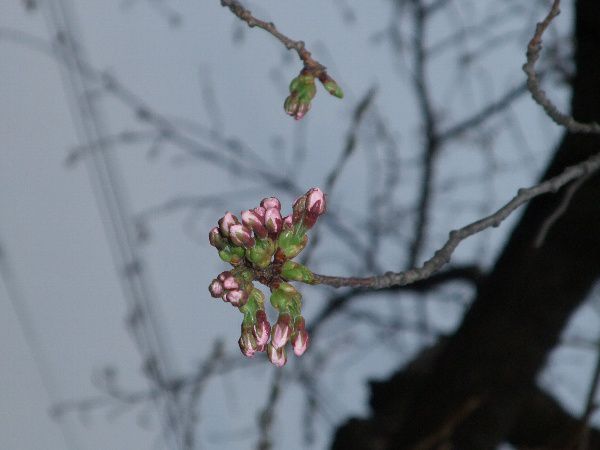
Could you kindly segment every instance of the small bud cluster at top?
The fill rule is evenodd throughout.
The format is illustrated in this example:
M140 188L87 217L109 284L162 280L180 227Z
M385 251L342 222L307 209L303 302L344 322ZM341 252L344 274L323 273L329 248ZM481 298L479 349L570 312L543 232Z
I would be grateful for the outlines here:
M209 284L209 293L215 298L220 298L238 308L244 316L241 327L241 335L238 342L242 353L248 357L253 357L256 352L266 352L270 361L280 368L287 362L285 347L289 341L296 356L302 356L309 344L309 337L301 311L303 297L288 281L296 281L310 284L314 283L314 275L307 267L292 260L305 248L308 240L307 231L313 227L326 208L325 194L318 188L313 188L294 202L292 214L282 217L280 200L273 197L263 199L258 207L241 212L241 221L229 211L218 221L218 225L209 231L210 244L216 247L222 260L231 264L234 268L223 272ZM270 303L278 312L278 320L271 326L268 320L264 304L264 294L254 286L254 280L268 286L271 292Z
M302 119L311 108L311 102L316 94L315 78L318 78L328 92L332 95L338 98L343 98L343 92L334 79L329 76L325 70L321 70L316 73L314 71L303 69L298 76L291 81L289 88L290 94L286 99L284 103L284 108L287 114L298 120Z

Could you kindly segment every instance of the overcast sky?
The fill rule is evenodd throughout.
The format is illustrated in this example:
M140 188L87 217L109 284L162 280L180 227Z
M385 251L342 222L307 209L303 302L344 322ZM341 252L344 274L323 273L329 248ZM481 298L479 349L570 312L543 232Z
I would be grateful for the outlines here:
M216 338L222 337L227 354L238 356L239 312L210 298L205 286L225 267L206 241L207 231L227 209L236 212L253 206L264 196L279 195L287 209L295 196L320 183L338 158L355 103L373 86L379 87L375 110L383 119L402 152L402 161L411 161L418 145L418 123L405 60L379 37L389 24L391 1L253 1L253 12L277 23L288 35L303 40L346 90L343 102L320 91L306 120L296 123L281 111L288 84L300 68L296 59L268 34L241 26L218 0L146 1L54 1L68 6L85 57L92 68L114 77L134 95L207 148L231 152L237 141L252 148L269 168L298 186L299 192L277 192L264 181L217 167L173 144L157 141L156 130L140 119L132 105L100 88L91 94L108 136L132 131L138 139L108 147L109 158L122 179L121 191L130 219L170 200L224 192L221 201L199 211L173 208L168 215L146 215L147 241L135 244L156 297L154 305L172 375L191 373L208 355ZM0 292L0 449L138 449L165 448L152 402L121 410L113 405L100 406L83 415L68 413L55 421L48 416L52 404L102 396L97 385L107 367L117 368L121 386L138 392L148 386L141 374L141 356L125 324L129 312L111 250L111 241L85 158L72 157L86 140L76 129L77 113L69 109L69 85L51 51L55 20L44 3L29 13L19 1L0 1L0 262L3 275ZM525 97L514 105L516 119L525 132L525 143L495 128L496 140L485 149L495 156L481 155L470 140L443 157L442 171L459 176L482 173L491 159L497 164L494 180L477 180L475 188L439 196L448 208L438 208L438 222L426 251L439 247L447 231L506 201L518 186L533 182L560 132ZM274 369L266 360L212 379L199 406L198 448L246 449L256 440L255 412L263 405ZM344 352L318 388L328 404L318 416L316 449L326 444L332 427L349 414L365 412L364 377L385 375L423 344L405 336L405 352L400 356L383 347L365 351L359 359ZM447 98L447 122L522 81L523 48L513 45L494 55L493 70L483 59L480 80L470 87L472 98L453 93L459 74L446 69L444 60L434 67L432 85L438 98ZM330 199L333 212L354 216L364 210L376 150L368 130ZM584 394L593 352L568 351L544 377L544 384L553 386L568 406L576 410ZM303 394L299 388L288 385L275 424L275 447L298 448L301 443ZM338 241L326 233L330 240L320 247L313 267L322 273L349 275L356 263ZM490 2L456 1L452 13L437 20L431 34L432 42L451 31L455 20L476 22ZM480 261L489 265L510 223L461 248L457 260L484 250ZM439 328L450 330L461 308L449 305L430 311ZM589 307L574 330L591 340L597 335L598 315ZM326 290L305 289L307 317L315 311ZM411 196L416 173L402 166L402 195ZM343 326L331 329L332 340L346 338ZM567 7L560 18L563 30L568 28L571 13ZM289 361L285 374L291 374L301 362ZM555 92L556 101L566 104L567 92ZM453 295L466 299L470 292L457 288ZM449 205L471 204L459 213ZM399 262L390 251L390 270ZM505 25L520 31L523 22Z

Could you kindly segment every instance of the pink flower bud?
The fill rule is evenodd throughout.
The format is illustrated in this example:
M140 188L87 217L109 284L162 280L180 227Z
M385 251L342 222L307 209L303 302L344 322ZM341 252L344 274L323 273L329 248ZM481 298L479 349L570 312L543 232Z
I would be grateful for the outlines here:
M242 332L238 342L241 351L245 356L249 357L253 357L258 348L257 343L255 339L250 330L246 329L242 325Z
M261 205L265 210L270 208L274 208L278 210L282 209L281 208L281 204L279 200L277 198L273 197L268 197L270 198L266 198L261 201Z
M221 297L223 295L224 291L224 287L222 283L217 279L214 279L209 286L209 291L212 297L217 298Z
M271 328L264 310L259 310L256 312L255 323L253 329L253 333L259 346L262 346L268 342L270 335L270 328Z
M294 333L291 341L294 352L297 356L301 356L305 352L308 347L310 340L309 335L305 328L305 322L303 317L301 315L295 319L294 326Z
M305 206L306 210L312 212L314 211L317 215L321 215L325 212L326 206L325 196L321 189L317 188L311 188L306 194L306 201Z
M235 224L229 227L230 238L232 242L236 245L246 247L248 248L254 246L255 242L251 234L251 230L247 227L241 224Z
M289 339L291 335L292 331L291 322L291 318L289 314L285 313L280 314L276 323L273 327L271 333L271 345L275 348L280 348L285 346Z
M220 250L224 248L226 244L225 240L224 239L221 235L218 227L214 227L210 230L209 235L209 240L210 244Z
M227 293L223 298L223 300L232 304L233 306L238 307L245 305L248 299L248 294L244 291L240 289L235 289L237 290L232 290Z
M287 360L286 352L284 347L276 348L272 345L270 343L267 347L267 353L268 357L272 364L278 367L282 367L286 364Z
M264 225L264 216L260 217L255 211L250 210L242 211L242 223L247 227L253 230L256 236L262 239L267 236L267 231Z
M232 276L232 273L229 271L224 271L218 275L218 280L222 282L226 281L224 280Z
M264 207L261 206L254 208L252 211L256 213L259 218L260 218L262 223L264 224L264 219L266 210Z
M289 229L291 229L293 226L293 220L292 215L288 215L283 218L283 227Z
M239 224L239 220L234 215L229 212L226 212L225 216L222 217L218 222L220 232L222 236L227 237L231 235L229 230L232 225Z
M237 281L234 276L231 275L223 280L222 285L226 290L234 290L239 288L239 285Z
M280 213L279 209L274 208L270 208L266 210L265 217L265 224L268 231L273 234L277 234L281 230L283 221Z

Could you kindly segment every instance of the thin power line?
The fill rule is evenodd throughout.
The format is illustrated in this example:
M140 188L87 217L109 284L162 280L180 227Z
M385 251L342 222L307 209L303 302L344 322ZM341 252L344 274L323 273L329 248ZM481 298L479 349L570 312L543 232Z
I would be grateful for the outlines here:
M45 353L40 337L36 329L29 309L17 278L8 258L7 253L0 240L0 275L8 298L11 304L27 345L29 349L38 372L44 389L46 392L51 403L58 401L58 384ZM60 418L55 418L58 422L64 442L67 448L74 450L81 450L84 448L77 438L75 433L70 429L64 419Z
M171 353L155 311L155 290L151 287L150 278L136 244L134 228L131 221L132 213L118 166L107 149L102 138L107 135L101 112L94 102L88 81L85 76L86 58L82 43L81 35L76 28L76 22L68 1L57 0L45 3L44 11L48 27L57 44L56 49L58 58L64 63L59 65L67 98L77 133L81 142L89 150L85 160L92 187L100 212L124 294L129 306L130 316L129 324L134 340L143 359L146 371L152 383L165 393L163 405L160 398L156 398L156 405L159 411L164 408L163 423L168 449L182 448L180 428L182 423L180 405L175 395L168 387L172 365L170 357Z

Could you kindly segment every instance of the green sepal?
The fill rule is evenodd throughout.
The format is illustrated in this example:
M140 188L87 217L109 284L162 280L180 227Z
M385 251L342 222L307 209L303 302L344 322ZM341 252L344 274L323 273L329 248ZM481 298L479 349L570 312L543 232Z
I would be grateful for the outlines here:
M245 250L243 247L239 247L230 245L228 245L218 252L220 258L224 261L232 264L233 265L237 265L241 263L244 258L245 254Z
M290 313L294 317L300 314L301 306L301 295L290 283L282 282L272 293L270 299L271 304L280 314L285 312Z
M288 260L283 265L281 269L281 273L283 277L289 280L292 280L309 284L314 284L314 276L312 272L305 266L301 264L294 261Z
M297 234L298 229L295 227L292 229L284 229L279 236L277 241L277 245L287 259L293 258L299 254L303 249L306 245L308 238L305 234Z
M244 313L243 325L253 325L255 321L255 318L257 310L264 309L264 295L258 288L253 288L249 295L248 300L246 304L238 308L243 315Z
M270 263L276 248L273 240L268 237L264 239L256 239L255 245L247 250L246 254L246 258L256 266L263 269L269 266Z
M329 93L330 94L340 99L344 97L344 94L342 90L338 84L332 79L330 78L324 83L323 84L325 88Z

